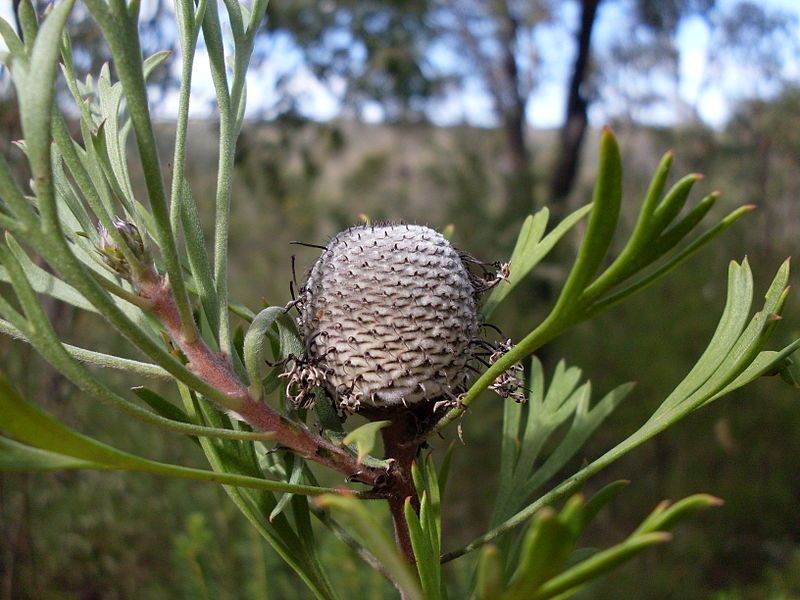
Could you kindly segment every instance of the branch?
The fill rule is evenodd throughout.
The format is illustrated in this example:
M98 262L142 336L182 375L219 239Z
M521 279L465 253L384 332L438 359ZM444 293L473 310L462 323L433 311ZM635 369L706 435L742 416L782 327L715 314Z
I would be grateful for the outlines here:
M246 385L235 373L227 356L213 352L201 337L185 338L180 315L170 287L161 277L137 282L142 294L152 303L151 314L160 321L175 344L186 355L189 370L206 383L225 395L230 401L228 408L253 427L261 431L273 433L277 442L287 447L299 456L344 473L350 480L377 487L385 485L388 476L384 469L364 466L347 450L311 432L302 424L293 422L269 406L253 398Z

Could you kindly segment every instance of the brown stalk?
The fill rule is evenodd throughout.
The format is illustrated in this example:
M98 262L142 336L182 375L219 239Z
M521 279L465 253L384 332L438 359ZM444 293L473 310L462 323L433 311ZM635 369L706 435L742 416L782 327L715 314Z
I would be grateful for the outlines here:
M425 403L417 407L402 407L388 415L383 411L378 411L371 415L370 409L362 410L362 414L371 419L388 419L392 423L381 430L383 441L385 457L392 460L385 489L386 496L393 522L396 545L409 564L414 565L415 560L407 522L405 516L405 501L410 498L413 509L418 513L420 508L419 500L412 476L412 467L421 447L424 445L425 433L429 431L434 421L433 403Z
M384 487L387 480L386 469L362 466L356 457L343 448L312 432L302 424L291 421L266 404L253 398L250 394L246 385L235 373L228 358L211 350L199 336L187 337L170 287L166 280L155 275L137 282L140 294L152 303L150 311L162 324L176 346L181 350L188 360L188 368L207 383L232 399L238 415L257 430L273 433L277 442L286 447L302 458L313 461L345 474L349 481L355 481L378 488Z

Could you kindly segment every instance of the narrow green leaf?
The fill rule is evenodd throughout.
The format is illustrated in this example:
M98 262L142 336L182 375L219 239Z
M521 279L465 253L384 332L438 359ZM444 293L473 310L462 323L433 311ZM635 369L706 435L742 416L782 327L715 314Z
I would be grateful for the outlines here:
M16 218L30 227L34 225L38 220L30 204L12 175L7 162L4 156L0 155L0 196L3 200L10 208Z
M585 521L585 513L586 501L585 496L581 493L576 493L568 499L561 511L558 518L570 531L570 534L574 544L582 532ZM571 557L575 552L570 552Z
M316 390L314 394L315 398L314 403L314 410L326 436L337 444L342 444L346 434L343 429L342 422L337 413L335 405L332 399L322 390Z
M190 479L214 483L309 495L328 494L336 490L312 486L295 485L247 476L225 473L218 473L163 463L146 459L124 452L83 435L67 427L22 398L11 386L4 376L0 374L0 426L6 433L22 443L53 453L92 463L98 463L105 469L144 472L158 475Z
M196 204L191 192L188 182L184 180L176 200L180 202L180 216L185 238L185 244L189 264L205 316L216 338L219 327L219 305L204 236Z
M760 377L772 374L776 368L782 367L787 359L800 348L800 340L797 340L780 351L762 351L756 358L741 374L724 388L706 402L709 403L738 389ZM784 376L784 371L781 371L781 375ZM791 384L797 386L796 382Z
M438 480L440 492L443 495L445 491L449 476L453 451L455 447L455 442L452 442L448 447L442 460L441 463L438 474Z
M482 311L484 316L488 317L494 309L519 281L521 281L530 270L526 263L530 262L529 258L544 234L549 218L549 210L545 207L533 215L528 215L524 221L519 233L509 262L510 268L508 281L495 288L485 303Z
M745 206L734 211L715 226L700 236L674 255L669 256L663 263L652 271L643 276L627 287L602 298L592 306L587 315L589 317L596 315L615 305L645 288L666 275L698 252L742 217L754 209L750 206Z
M740 265L733 261L729 265L726 303L718 325L706 349L696 362L694 366L683 380L667 398L662 405L670 406L680 399L685 398L704 384L722 362L732 346L742 333L749 316L753 293L753 277L746 260Z
M521 559L511 579L508 591L502 596L503 600L529 600L544 581L552 577L561 570L569 557L574 545L574 541L569 528L551 509L545 508L540 511L531 523L523 541L521 552Z
M19 262L34 290L38 293L50 296L76 307L91 312L98 312L77 290L35 264L31 260L14 238L7 238L10 249ZM0 268L0 280L11 282L10 276L5 268Z
M575 263L559 298L555 311L562 307L570 305L580 294L598 271L609 249L617 224L621 202L622 188L622 167L618 145L611 131L606 128L601 136L598 169L588 226Z
M699 174L691 174L684 177L675 184L669 191L661 202L654 211L652 221L650 225L654 232L661 232L675 219L684 206L693 187L703 176Z
M672 536L668 533L660 532L637 536L607 550L599 552L590 558L565 571L542 584L537 592L529 596L527 600L542 600L553 597L578 587L610 571L650 546L670 541Z
M13 27L4 19L0 17L0 35L11 54L15 58L23 59L25 54L25 49L23 44Z
M766 294L763 308L753 316L750 322L731 348L720 365L704 384L685 402L695 408L702 404L695 404L696 399L705 395L707 397L718 392L737 378L755 360L777 323L788 293L787 285L789 272L789 264L788 260L783 263Z
M132 215L134 211L132 205L134 196L127 167L126 150L126 141L123 136L124 128L120 128L119 119L119 114L123 93L122 83L118 82L112 84L107 62L101 70L98 80L98 93L102 119L102 125L98 130L98 138L104 142L104 152L100 153L109 169L107 176L119 199L125 207L127 212Z
M107 468L102 464L86 460L77 459L59 454L38 449L0 436L0 472L43 472L73 469L87 469L102 470Z
M493 545L487 545L482 549L478 565L476 590L477 600L496 600L501 597L504 588L503 567L502 557L499 549Z
M171 375L157 365L97 352L68 344L63 344L65 350L74 358L82 363L107 368L129 371L145 377L152 377L164 379L170 379ZM31 343L30 339L21 331L10 323L0 319L0 332L20 341Z
M586 503L584 507L583 518L583 522L581 525L581 531L592 522L599 512L603 508L629 485L629 481L625 480L619 480L607 485L602 488L591 497Z
M187 423L191 423L191 420L185 412L173 403L168 401L155 392L147 388L141 386L132 388L133 393L159 414L164 417L176 421Z
M747 331L742 332L752 298L752 277L746 262L742 266L732 263L729 269L728 301L712 341L695 367L662 404L653 416L641 428L600 457L584 467L511 517L468 544L443 556L441 561L446 562L478 548L526 522L533 515L543 507L575 491L589 478L699 407L720 396L724 390L735 388L737 382L764 373L773 371L780 362L800 345L800 339L776 354L759 353L776 322L776 316L786 298L785 282L788 275L788 264L784 264L770 286L764 308L751 322ZM751 372L747 368L757 362L758 366Z
M274 496L268 492L262 492L256 497L239 488L225 486L225 491L237 507L265 540L273 547L278 555L290 565L317 597L322 600L329 600L337 598L325 576L309 556L304 544L290 526L284 515L279 515L271 524L267 517L276 504ZM185 385L179 384L179 390L187 412L194 417L202 418L201 409L202 402ZM225 471L225 467L219 453L221 447L201 438L201 444L211 467L216 472ZM208 416L214 419L213 424L218 426L222 424L223 416L212 413Z
M430 508L427 512L428 518L425 527L431 542L434 555L438 558L441 548L441 493L435 464L433 460L433 456L430 453L425 460L425 466L427 473L427 497Z
M168 50L162 50L164 51L159 51L146 58L143 63L143 74L145 79L148 79L155 69L162 64L173 55L173 52Z
M662 233L654 245L653 254L653 258L658 258L673 248L687 235L697 226L713 207L719 196L717 192L705 197L684 217L677 223Z
M77 195L72 183L67 177L64 171L64 161L58 146L54 145L52 149L53 154L52 165L57 204L59 208L59 215L64 231L84 235L93 242L97 242L99 237L97 230L88 213L84 203Z
M626 383L612 390L590 410L588 408L590 393L588 388L577 408L572 425L560 444L543 465L537 470L524 486L525 496L529 496L563 467L580 449L599 426L631 392L635 384L631 383Z
M28 73L22 77L18 68L13 75L18 82L17 88L20 94L20 109L23 131L29 155L31 168L38 196L52 194L52 182L50 174L50 153L52 105L55 92L54 82L62 32L75 0L65 0L56 6L45 20L35 38L26 38L26 44L33 43ZM47 210L43 202L39 210ZM20 11L21 18L24 11Z
M39 353L58 370L84 391L136 418L156 426L172 431L194 435L205 435L203 428L191 426L160 417L124 399L94 377L79 363L70 354L58 337L27 279L19 262L5 245L0 245L0 260L6 267L11 278L15 291L28 319L34 326L26 328L24 322L13 322L12 315L6 311L6 315L18 329L22 330ZM175 360L170 355L169 360Z
M21 0L17 8L17 12L27 53L29 55L32 51L37 34L39 29L39 25L36 11L31 0Z
M440 587L441 589L439 574L440 566L438 556L433 550L428 537L422 527L420 518L412 506L410 497L405 499L404 512L415 557L417 570L425 600L440 600ZM422 503L426 502L427 498L423 496Z
M370 422L360 426L348 433L342 442L347 445L355 445L357 452L359 462L363 461L372 451L375 446L376 438L380 430L390 425L391 421L386 420Z
M664 232L654 227L646 232L647 237L637 241L632 237L625 249L611 266L587 288L583 296L584 300L591 301L604 294L630 277L641 271L675 248L683 238L691 232L709 212L719 195L715 193L702 199L684 218Z
M642 522L632 535L633 536L661 531L668 531L682 521L699 511L714 507L718 507L724 504L721 499L707 494L696 494L683 499L672 505L667 502L660 505Z
M245 336L243 349L245 365L250 383L250 393L258 400L262 395L262 372L265 361L265 345L267 341L267 334L270 329L285 311L283 307L272 306L261 311L252 322Z
M671 170L674 154L671 150L664 154L651 181L644 199L635 231L645 228L663 195L667 179ZM635 232L632 238L637 237Z
M359 501L352 497L336 495L322 495L314 501L318 506L331 509L337 513L342 521L359 537L364 546L370 550L382 563L393 582L397 585L408 600L423 600L423 596L415 577L406 562L398 553L393 542L384 532L381 524L372 513Z
M298 457L294 456L290 456L286 458L287 463L290 467L290 474L288 482L293 485L296 485L300 483L303 477L304 469L303 461ZM276 505L269 515L269 521L272 522L279 515L280 515L293 496L292 494L286 493L281 496Z

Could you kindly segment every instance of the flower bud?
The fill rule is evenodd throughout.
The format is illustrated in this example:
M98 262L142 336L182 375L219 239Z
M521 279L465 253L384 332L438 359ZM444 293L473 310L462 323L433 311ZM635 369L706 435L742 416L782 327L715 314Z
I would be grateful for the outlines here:
M97 249L106 264L122 277L131 280L131 266L114 238L101 223L98 227L100 237L97 245ZM151 261L142 237L137 227L132 223L115 217L113 223L114 227L121 236L125 244L135 259L142 263L150 263Z

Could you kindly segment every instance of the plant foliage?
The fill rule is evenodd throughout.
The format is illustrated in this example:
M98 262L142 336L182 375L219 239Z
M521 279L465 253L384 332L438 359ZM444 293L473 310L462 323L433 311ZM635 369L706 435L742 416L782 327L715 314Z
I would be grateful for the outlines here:
M319 389L313 415L323 433L305 424L311 413L288 406L277 368L264 365L296 357L303 348L294 323L279 306L253 312L230 298L227 284L229 219L235 142L243 124L247 92L245 75L267 0L216 2L175 0L181 51L181 81L171 180L167 187L149 110L145 80L169 58L165 52L142 58L138 34L139 1L84 0L110 47L114 68L104 66L96 78L77 79L65 25L75 0L58 2L40 22L29 0L23 0L21 14L24 43L6 21L0 23L19 100L24 139L17 145L28 161L30 181L23 187L0 156L1 279L9 284L0 295L0 331L30 345L87 396L167 433L185 436L206 454L209 470L158 462L124 452L74 431L19 395L5 378L0 381L0 469L13 471L118 470L194 479L222 486L244 516L319 599L339 598L318 552L320 536L333 534L392 582L405 598L447 599L448 585L441 564L477 550L477 599L565 598L636 554L669 539L672 527L692 513L719 503L704 494L660 506L626 539L602 551L579 549L580 535L596 515L625 486L613 483L587 500L578 491L587 479L687 415L763 375L783 371L788 381L798 380L790 357L800 340L777 352L765 349L787 299L788 261L777 272L760 310L752 316L753 280L747 261L729 265L727 301L714 336L692 369L637 431L554 486L543 490L633 389L625 383L593 402L590 382L581 383L581 370L559 363L546 386L543 366L532 356L527 406L505 402L498 487L488 531L463 547L445 552L442 518L450 453L436 467L432 454L421 453L406 465L396 455L374 456L378 436L392 423L380 420L349 431ZM619 148L608 129L600 138L600 155L593 200L548 231L548 209L526 218L510 260L510 279L496 288L481 308L487 319L578 221L588 219L577 256L550 314L478 377L466 395L431 428L436 433L455 421L497 378L563 332L634 295L685 261L751 209L743 206L700 233L695 233L718 197L712 193L685 211L697 175L690 175L666 188L673 156L665 155L642 201L637 224L616 255L623 176ZM191 86L197 43L203 36L219 106L219 149L212 253L208 253L198 206L184 172ZM73 346L60 339L40 302L44 295L99 316L126 339L137 360ZM59 72L74 100L80 135L76 138L54 95ZM147 196L138 196L130 175L129 137L134 136ZM135 386L132 395L114 390L94 369L121 370ZM315 464L348 477L346 490L321 486ZM376 507L385 499L393 509L398 546L392 539ZM173 383L174 391L166 397L145 386L152 378ZM242 320L249 329L240 339L233 334L232 320ZM414 455L425 440L408 440Z

